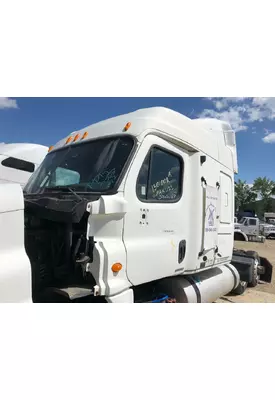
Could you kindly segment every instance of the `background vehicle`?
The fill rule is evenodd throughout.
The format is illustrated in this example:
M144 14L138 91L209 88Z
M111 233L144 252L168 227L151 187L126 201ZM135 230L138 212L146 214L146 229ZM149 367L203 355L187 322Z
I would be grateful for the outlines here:
M246 237L254 237L263 236L268 239L275 238L275 226L271 224L268 224L263 221L260 221L259 218L252 218L245 217L241 219L239 223L235 223L235 239L237 239L237 235L241 234L240 233L240 232L244 234L243 239L243 240L247 240Z
M14 143L10 144L0 143L0 183L5 183L9 182L18 183L23 187L26 183L31 175L37 168L41 163L45 157L48 151L48 147L37 144L25 143Z
M275 213L271 212L269 213L265 213L264 216L264 220L266 223L273 224L274 226L275 222Z
M248 283L255 287L260 275L262 280L271 282L272 268L266 259L261 259L256 255L233 250L234 230L234 174L237 170L235 134L227 123L209 119L192 120L174 111L163 108L151 108L116 117L90 126L58 142L48 154L40 167L31 177L23 192L19 185L0 185L0 228L5 239L0 245L1 268L0 283L0 300L45 302L62 301L143 302L156 301L164 296L179 302L213 302L219 297L233 291L242 291Z
M245 217L249 217L253 218L257 217L257 215L254 210L242 210L244 211L239 211L237 215L237 222L238 222L244 218Z

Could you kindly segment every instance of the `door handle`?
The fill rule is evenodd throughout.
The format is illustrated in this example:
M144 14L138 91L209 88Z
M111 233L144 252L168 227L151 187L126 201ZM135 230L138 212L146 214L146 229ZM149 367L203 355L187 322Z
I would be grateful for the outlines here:
M179 245L178 258L178 262L179 264L184 260L186 252L186 240L181 240L183 241L180 241Z

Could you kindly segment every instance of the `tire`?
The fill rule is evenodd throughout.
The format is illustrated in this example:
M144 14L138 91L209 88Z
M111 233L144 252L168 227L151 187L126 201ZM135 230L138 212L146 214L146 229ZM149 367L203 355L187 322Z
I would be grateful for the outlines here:
M255 251L248 250L244 252L246 253L246 254L252 258L260 260L258 253Z
M232 291L232 294L237 295L242 295L245 291L246 290L248 285L247 282L243 281L241 281L237 288Z
M246 241L244 236L240 233L238 232L234 232L234 241Z
M259 280L259 276L257 268L260 263L260 258L257 252L253 251L248 251L245 253L249 256L254 259L253 264L252 277L252 281L247 285L250 287L256 287L258 284Z

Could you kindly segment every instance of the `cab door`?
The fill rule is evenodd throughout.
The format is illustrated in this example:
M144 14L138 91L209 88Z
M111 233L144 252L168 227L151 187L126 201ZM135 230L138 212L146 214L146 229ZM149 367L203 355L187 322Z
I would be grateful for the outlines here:
M246 218L245 222L244 220L244 225L242 229L245 234L250 235L255 235L259 234L258 229L257 219L253 218Z
M187 186L188 182L185 178L188 173L188 152L154 135L149 135L144 140L137 154L127 177L124 189L124 195L128 205L128 211L125 216L123 237L127 255L127 272L128 278L132 284L136 285L155 280L160 278L177 274L185 269L188 250L188 240L187 236L189 220Z
M259 234L258 223L257 219L253 218L249 218L248 224L249 224L248 234L254 235L258 235Z

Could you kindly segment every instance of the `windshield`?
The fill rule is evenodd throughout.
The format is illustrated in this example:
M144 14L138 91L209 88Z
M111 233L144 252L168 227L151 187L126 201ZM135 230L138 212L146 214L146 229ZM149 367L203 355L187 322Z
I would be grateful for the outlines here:
M56 189L64 187L72 187L74 191L85 192L104 192L113 189L118 180L134 146L134 142L133 138L129 136L123 137L115 137L85 142L78 145L69 146L48 154L40 166L33 174L25 187L26 194L35 193L39 193L45 190Z

